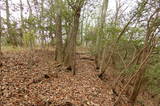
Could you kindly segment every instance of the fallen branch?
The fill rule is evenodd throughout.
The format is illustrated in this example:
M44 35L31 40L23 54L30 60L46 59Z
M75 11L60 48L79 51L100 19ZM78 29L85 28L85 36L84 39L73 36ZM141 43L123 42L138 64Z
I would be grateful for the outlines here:
M87 60L94 61L95 59L88 57L80 57L80 59Z

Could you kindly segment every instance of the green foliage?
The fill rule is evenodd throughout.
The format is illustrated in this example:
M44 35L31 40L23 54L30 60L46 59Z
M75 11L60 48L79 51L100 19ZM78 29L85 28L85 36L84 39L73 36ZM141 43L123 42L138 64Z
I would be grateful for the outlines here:
M151 66L151 68L147 73L146 75L148 79L148 83L149 89L148 87L149 91L150 91L155 94L159 94L160 92L160 62L155 65Z
M111 38L112 39L118 38L117 37L118 33L121 32L121 28L117 26L113 25L109 25L105 28L105 32L109 34Z
M18 29L16 28L17 26L17 22L12 22L14 23L10 24L10 28L8 29L8 33L4 33L8 35L5 39L4 44L9 46L13 45L11 46L18 46L18 45L20 42L20 38Z
M90 45L90 50L92 54L93 54L97 53L96 49L95 49L97 45L97 43L96 45L98 37L102 37L100 39L100 46L102 51L103 49L103 48L112 44L114 40L115 41L116 39L118 34L120 33L121 29L121 28L112 24L108 25L105 25L103 29L103 31L99 26L91 27L91 26L86 29L88 29L85 34L84 38L86 42L90 44L89 47Z
M129 68L130 69L125 70L124 74L127 75L133 74L139 67L140 66L135 64L133 65Z
M160 18L158 18L155 22L154 24L157 26L159 26L160 24Z
M157 54L154 54L154 56L152 56L150 63L150 67L148 69L146 73L146 77L148 80L148 90L152 92L150 93L156 94L160 94L160 54L159 56L160 47L157 47L155 51L153 52Z
M26 29L34 28L35 30L36 26L35 28L36 24L40 24L40 21L37 17L33 16L31 17L30 17L26 19L24 19L25 25L24 27L28 28Z
M97 36L101 36L100 35L102 36L101 42L104 42L102 43L104 46L105 43L110 42L110 39L112 41L116 39L118 34L121 30L121 28L114 25L107 25L109 26L105 26L103 31L101 33L100 30L99 26L93 27L89 27L87 33L86 31L85 40L88 41L96 42L97 38Z
M29 31L31 32L25 32L23 38L24 45L28 47L29 46L33 46L35 43L35 35L33 30Z
M86 32L85 38L84 38L86 42L90 41L95 42L98 34L98 30L96 28L92 27L89 29L90 30Z
M135 27L129 27L128 30L128 34L131 35L138 33L143 33L145 31L141 28Z
M142 1L144 2L139 2L138 6L138 10L137 17L141 17L144 11L146 11L145 7L147 3L147 1L145 0Z

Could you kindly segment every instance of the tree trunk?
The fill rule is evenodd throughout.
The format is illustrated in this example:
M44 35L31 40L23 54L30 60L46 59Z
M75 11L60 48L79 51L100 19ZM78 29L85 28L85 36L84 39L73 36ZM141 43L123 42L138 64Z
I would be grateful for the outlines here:
M1 8L0 11L0 68L2 64L2 39L1 41L2 33L2 21L1 12Z
M139 73L135 79L135 81L134 88L129 100L132 106L134 106L136 99L138 95L143 82L144 76L145 70L146 72L146 67L148 59L147 59L145 63L140 70ZM147 56L147 55L151 54L149 53L153 51L148 51L147 48L145 49L144 50L142 54L142 57L140 61L142 63L145 59Z
M62 62L63 60L63 51L62 36L62 15L61 17L62 13L60 12L62 12L61 8L62 2L61 0L56 0L56 5L57 9L56 14L56 20L55 18L56 24L56 47L55 56L55 60L59 61L57 62Z
M52 16L50 16L49 19L49 27L50 25L49 32L49 36L51 40L50 44L51 42L51 46L53 46L54 37L53 36L52 23L53 25L52 20Z
M32 10L29 0L27 0L27 3L29 7L29 17L32 17Z
M128 27L131 23L134 18L137 14L136 12L130 19L124 27L118 36L116 41L113 41L113 42L110 48L111 50L111 52L110 52L108 57L106 57L105 54L105 49L107 48L104 48L104 51L102 55L103 55L101 63L100 67L101 65L100 69L100 72L99 77L102 77L105 72L108 68L107 68L109 64L110 64L112 59L111 59L115 51L116 46L123 35L127 30ZM102 65L105 64L106 63L106 65ZM108 58L108 60L106 59ZM107 60L107 63L106 61Z
M84 26L84 22L85 12L85 8L83 11L81 23L80 27L81 25L80 32L80 44L83 45L83 34L84 30L83 32Z
M41 8L40 12L41 10L40 15L40 24L41 28L43 27L43 25L42 21L44 17L44 7L43 3L44 5L44 0L41 0L40 6L41 4ZM43 50L45 47L45 40L44 29L41 29L40 28L41 32L40 30L41 36L41 43Z
M21 37L20 42L21 47L23 44L23 40L22 42L23 38L23 33L24 27L23 29L24 25L23 12L23 7L22 0L20 0L20 11L21 19L21 23L20 36Z
M10 26L11 28L10 23L10 14L9 7L8 0L5 0L6 8L6 13L7 25L7 29L8 37L7 35L8 39L8 43L12 43L11 44L13 43L12 38L10 34Z
M145 60L144 59L146 58L146 56L152 53L153 49L156 45L155 38L156 37L155 33L158 28L159 24L157 24L157 26L152 23L154 23L158 20L158 16L154 17L155 14L159 12L156 9L154 13L153 11L153 13L149 18L149 19L147 23L147 32L145 37L144 46L145 49L143 51L141 57L139 57L139 61L141 62ZM129 100L130 100L132 106L134 106L134 104L139 93L140 89L141 88L144 74L145 74L147 61L146 60L146 65L145 63L143 67L140 71L137 77L136 78L135 82L134 89L131 96ZM155 20L152 20L153 19Z
M96 57L95 55L96 59L95 60L97 64L95 65L98 67L100 67L100 63L102 52L100 51L102 51L101 47L102 49L102 44L103 30L105 24L106 14L108 7L108 0L103 0L102 8L101 12L101 16L98 25L99 23L99 28L98 32L99 30L98 34L99 33L97 37L96 44Z
M134 104L138 95L143 82L144 74L146 69L146 65L142 66L142 67L140 71L138 76L136 77L133 91L129 100L129 102L130 102L132 106L134 106Z
M70 31L68 38L67 47L66 45L65 54L66 54L64 60L64 64L68 67L70 67L73 72L74 75L75 73L75 68L76 54L76 40L78 32L79 25L79 21L80 17L81 8L80 8L75 11L73 12L75 12L72 25Z

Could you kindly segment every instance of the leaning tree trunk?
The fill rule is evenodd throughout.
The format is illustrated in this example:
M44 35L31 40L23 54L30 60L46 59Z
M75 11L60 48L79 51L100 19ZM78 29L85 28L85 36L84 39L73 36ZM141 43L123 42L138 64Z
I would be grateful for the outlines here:
M147 45L144 45L145 50L144 48L140 62L141 63L143 63L144 60L146 62L138 68L140 69L138 75L136 77L134 83L135 81L134 86L134 88L132 93L129 99L129 101L131 104L131 106L134 106L136 99L139 93L141 87L143 83L144 77L145 71L146 73L147 64L149 60L149 58L152 52L155 45L148 45L148 48ZM148 59L145 58L148 57Z
M105 57L105 52L107 48L104 48L102 56L103 56L102 61L101 59L101 64L99 77L101 78L109 67L107 66L111 63L112 59L112 55L113 56L116 49L115 49L120 40L124 33L126 33L128 27L132 22L133 18L134 19L138 12L136 12L130 19L126 24L118 36L115 42L114 40L111 46L110 45L111 49L111 53L110 51L108 58L106 55Z
M104 74L106 71L107 69L108 71L108 65L111 63L112 57L116 49L115 49L120 40L122 36L126 33L127 29L132 22L133 20L137 15L138 14L142 13L139 11L142 10L145 6L147 3L146 1L143 1L143 5L142 6L141 5L139 9L139 6L133 15L126 24L120 33L115 41L114 40L111 46L112 47L111 50L112 48L111 52L108 57L107 57L103 57L102 61L101 62L100 72L99 77L101 78ZM108 58L107 63L106 60L107 58ZM106 47L104 50L105 52ZM104 64L106 65L103 65Z
M160 23L156 23L159 21L157 21L159 18L156 14L160 12L160 10L158 7L149 18L148 22L147 23L147 33L146 33L144 45L145 49L144 49L142 54L140 58L140 62L142 62L149 53L151 54L153 50L154 46L155 48L157 44L156 37L157 36L155 32L156 32L160 24ZM140 89L142 85L143 78L144 78L143 76L145 75L146 67L147 61L146 63L143 67L145 68L142 68L142 71L141 69L137 77L136 78L133 91L129 100L130 100L132 106L134 106L134 104L139 93Z
M59 61L57 62L62 62L63 60L63 52L62 37L62 16L60 15L62 15L61 11L62 13L61 6L62 1L60 0L56 0L56 5L57 9L56 13L56 17L55 22L56 20L56 45L55 56L55 60Z

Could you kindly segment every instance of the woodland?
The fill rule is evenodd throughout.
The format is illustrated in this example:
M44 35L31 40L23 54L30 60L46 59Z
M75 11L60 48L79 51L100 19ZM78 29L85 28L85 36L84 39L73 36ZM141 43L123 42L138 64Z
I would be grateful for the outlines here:
M0 0L0 106L160 106L160 0Z

